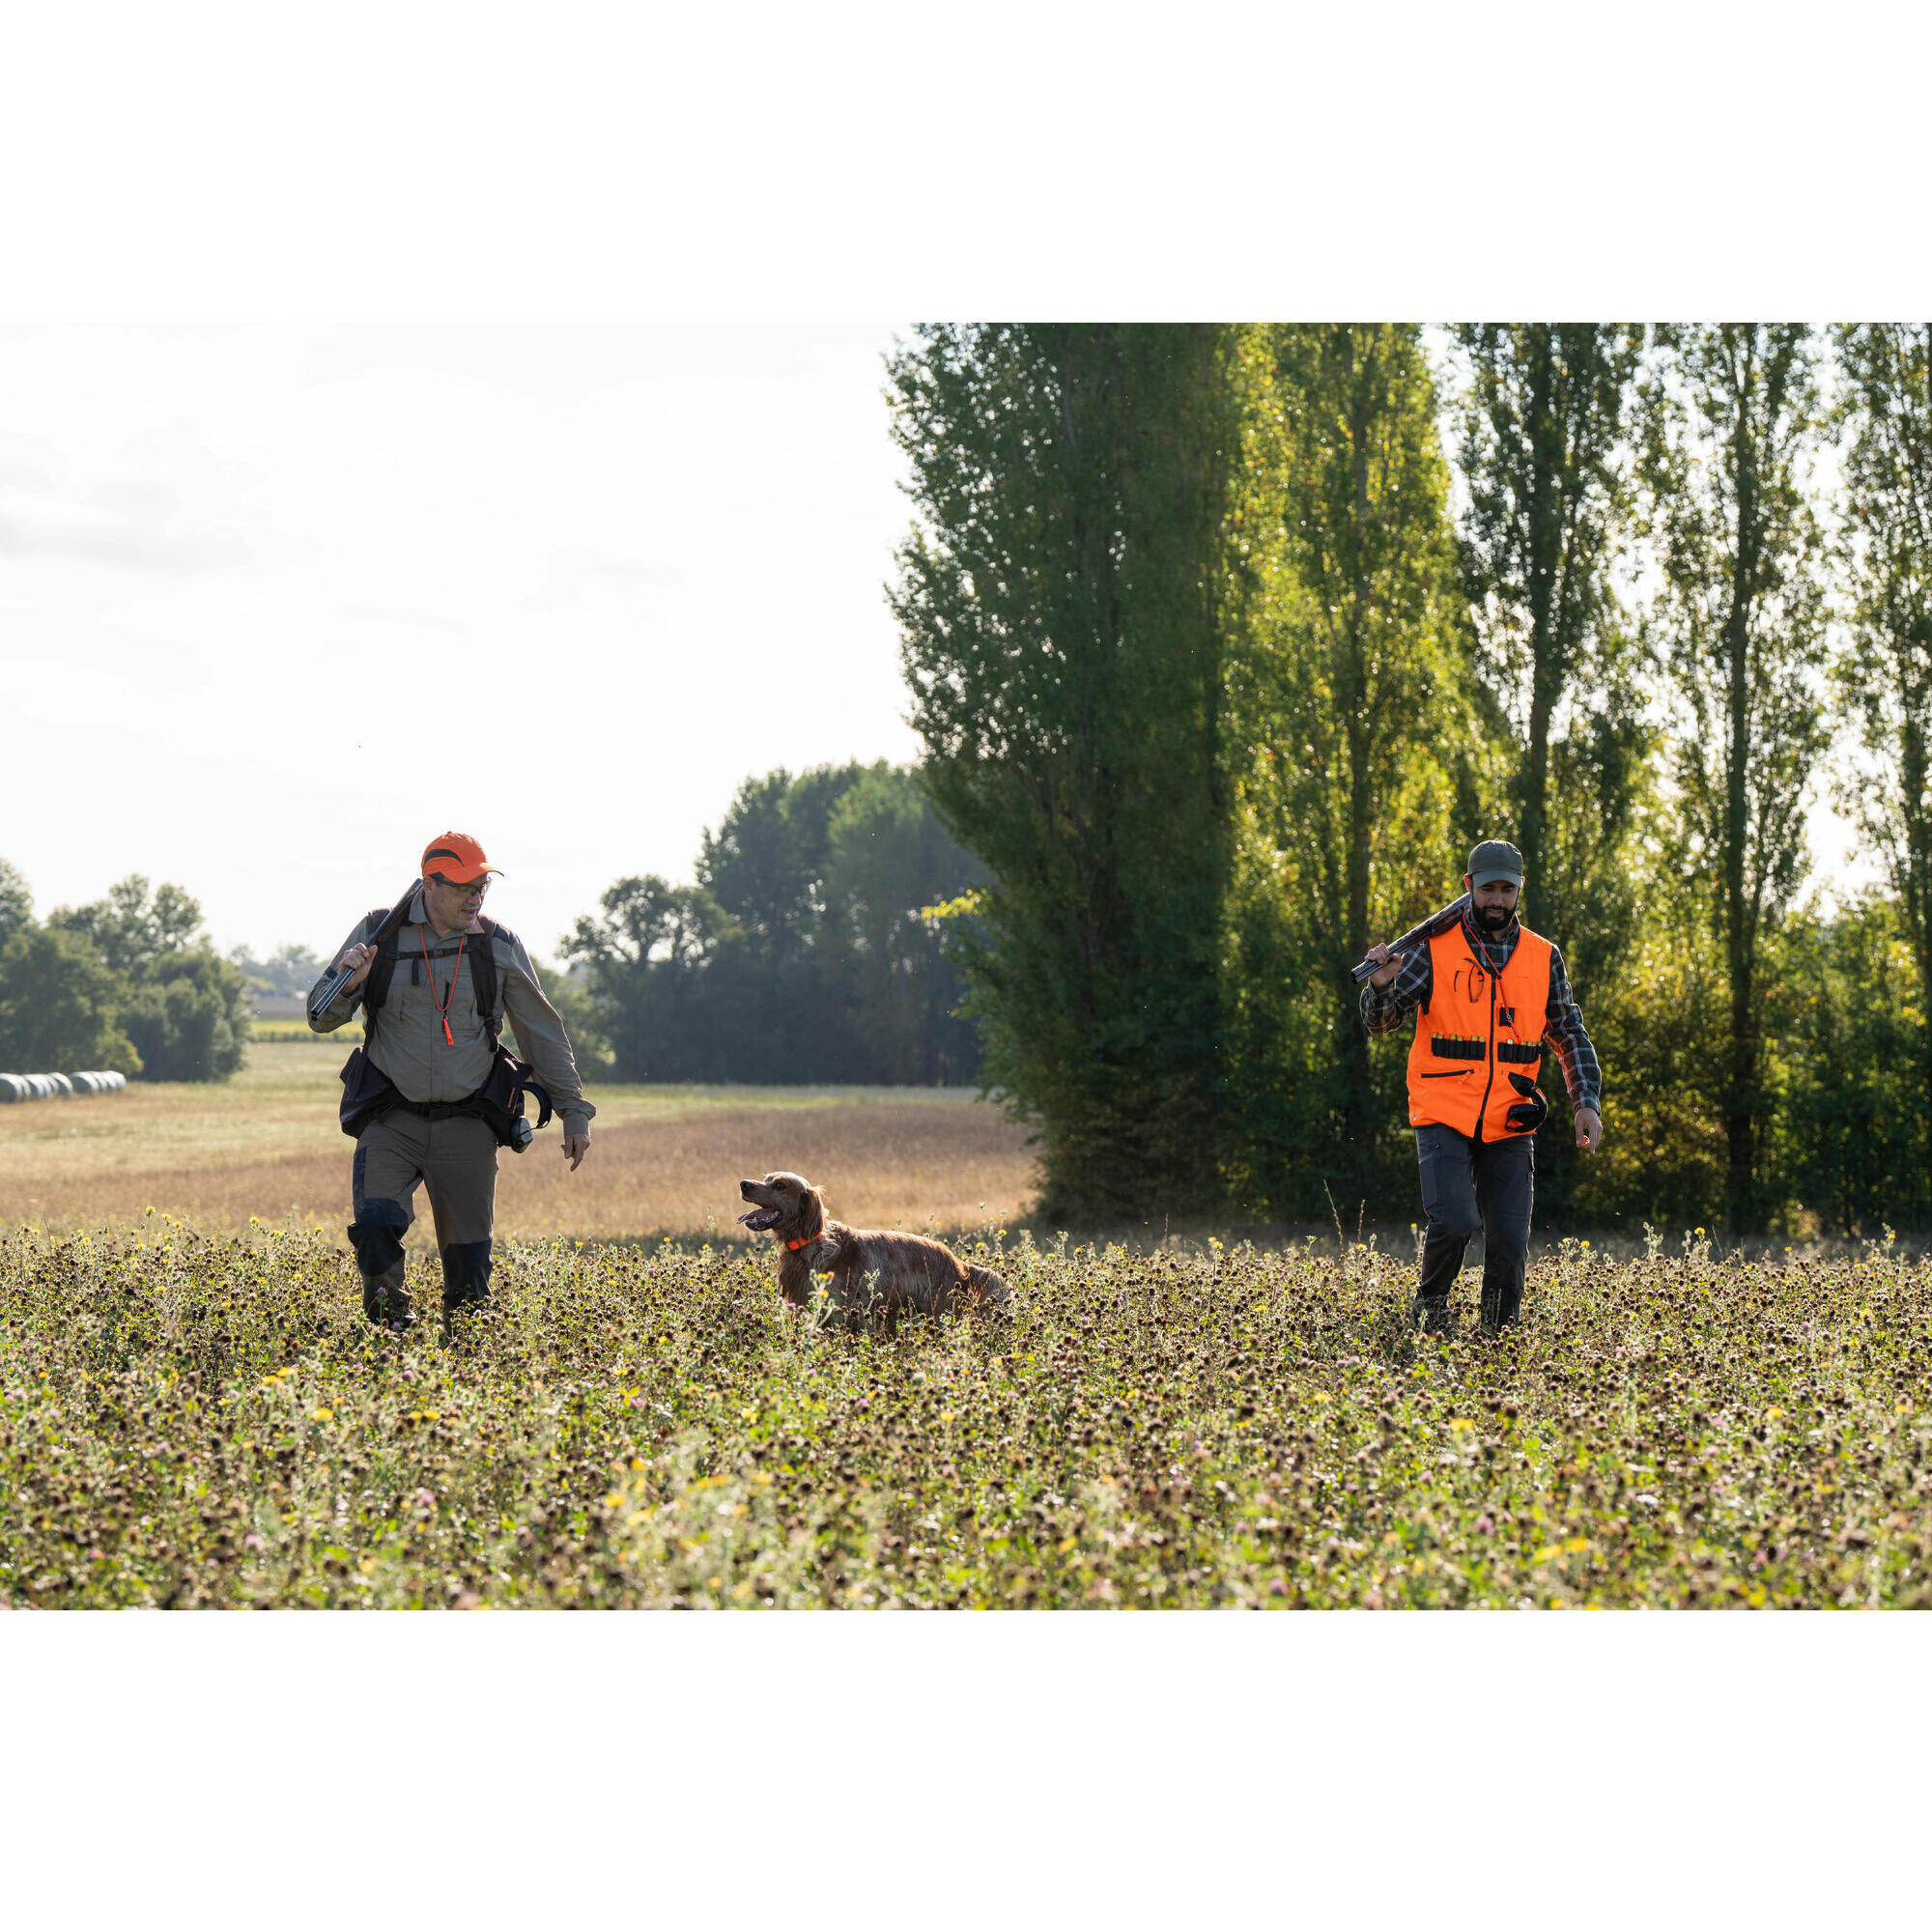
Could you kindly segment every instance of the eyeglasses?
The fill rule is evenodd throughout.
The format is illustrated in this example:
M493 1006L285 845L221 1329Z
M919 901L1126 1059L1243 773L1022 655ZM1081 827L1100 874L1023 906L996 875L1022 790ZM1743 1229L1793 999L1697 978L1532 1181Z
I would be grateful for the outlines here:
M474 895L481 897L487 894L491 882L487 877L467 883L460 883L449 880L440 873L431 873L430 878L432 882L455 892L464 896Z

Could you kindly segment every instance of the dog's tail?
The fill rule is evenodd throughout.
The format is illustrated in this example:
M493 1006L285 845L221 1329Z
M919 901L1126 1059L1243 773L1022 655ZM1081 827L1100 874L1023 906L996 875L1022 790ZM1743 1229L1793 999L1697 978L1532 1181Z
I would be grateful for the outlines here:
M971 1292L971 1300L973 1308L990 1311L1004 1307L1009 1301L1009 1290L1002 1277L990 1269L971 1263L966 1264Z

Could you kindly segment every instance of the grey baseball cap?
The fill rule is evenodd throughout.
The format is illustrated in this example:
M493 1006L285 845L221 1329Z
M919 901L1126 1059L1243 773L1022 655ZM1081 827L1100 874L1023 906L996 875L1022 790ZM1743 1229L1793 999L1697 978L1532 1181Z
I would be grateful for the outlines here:
M1506 881L1520 888L1523 876L1523 861L1520 850L1507 840L1487 839L1478 844L1469 855L1467 873L1473 888L1493 882Z

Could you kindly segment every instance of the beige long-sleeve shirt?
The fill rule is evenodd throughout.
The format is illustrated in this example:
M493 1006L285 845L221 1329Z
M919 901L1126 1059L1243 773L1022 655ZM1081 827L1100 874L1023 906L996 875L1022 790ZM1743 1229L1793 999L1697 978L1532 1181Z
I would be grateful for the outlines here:
M493 1055L491 1035L474 1000L473 948L485 942L477 925L440 940L426 920L418 888L400 929L395 969L366 1049L370 1059L408 1099L419 1102L455 1101L473 1094L488 1076ZM595 1109L585 1098L562 1019L545 996L526 948L517 936L499 925L491 939L498 987L490 1021L498 1031L507 1017L521 1056L531 1064L568 1133L586 1134ZM353 1018L360 1003L360 987L316 1011L311 991L308 1024L319 1035L332 1032ZM381 920L366 916L337 950L330 967L353 946L370 944ZM441 1005L445 1000L452 1045L444 1039Z

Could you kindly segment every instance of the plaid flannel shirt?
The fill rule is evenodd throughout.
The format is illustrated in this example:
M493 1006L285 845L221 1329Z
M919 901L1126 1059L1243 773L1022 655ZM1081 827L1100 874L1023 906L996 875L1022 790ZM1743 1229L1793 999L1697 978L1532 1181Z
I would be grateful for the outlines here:
M1560 950L1552 948L1545 1036L1559 1057L1574 1111L1588 1108L1601 1114L1601 1067L1572 989ZM1391 1032L1429 1000L1433 986L1432 946L1423 943L1405 954L1396 980L1383 989L1365 980L1360 992L1360 1012L1369 1033L1375 1037ZM1492 974L1499 974L1513 953L1521 930L1514 918L1501 933L1492 936L1481 931L1464 913L1462 923L1463 931Z

